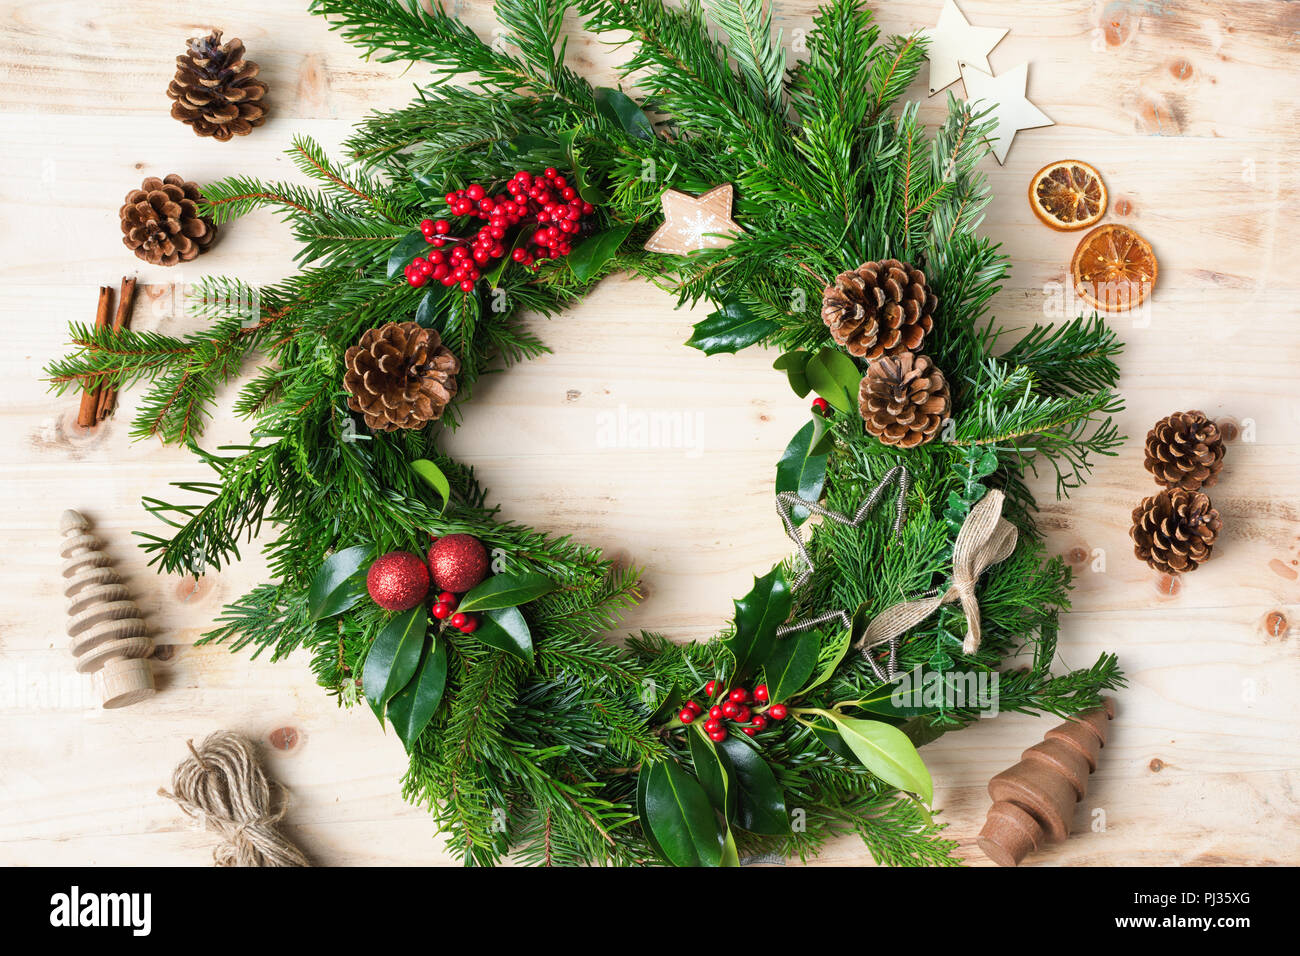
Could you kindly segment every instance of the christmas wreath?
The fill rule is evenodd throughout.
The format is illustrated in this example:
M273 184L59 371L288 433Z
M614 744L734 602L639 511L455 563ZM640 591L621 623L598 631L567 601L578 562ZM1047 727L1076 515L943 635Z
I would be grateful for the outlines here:
M191 336L73 326L74 352L48 370L55 383L149 384L133 434L187 444L215 473L214 481L177 483L186 501L144 500L170 530L143 543L161 572L217 570L268 523L271 580L226 607L205 639L280 657L303 648L320 684L347 706L364 700L409 751L403 796L425 807L464 862L733 864L756 853L807 859L834 835L856 832L881 864L954 864L956 845L931 816L932 782L916 748L978 719L991 702L950 693L954 678L994 677L998 710L1068 716L1099 706L1101 691L1123 683L1114 657L1054 676L1058 616L1069 607L1070 569L1045 551L1025 473L1047 467L1064 495L1122 440L1114 427L1117 338L1098 316L1029 329L1007 348L985 311L1009 268L997 245L977 234L990 189L977 168L990 129L983 114L949 96L946 121L930 135L912 103L896 106L926 56L920 37L882 37L858 0L831 0L817 12L802 59L790 64L762 0L497 0L502 41L488 44L442 8L408 0L315 0L311 7L369 55L424 64L436 74L408 107L366 117L347 142L347 165L300 137L290 154L315 187L236 177L204 186L200 213L220 225L261 206L280 211L301 245L302 272L261 290L227 278L204 279L200 307L211 323ZM637 574L572 541L499 520L472 470L438 449L481 376L546 351L521 315L556 315L615 272L638 274L690 303L713 303L687 344L710 354L772 346L796 396L816 395L812 415L776 463L777 509L795 544L793 558L759 576L718 636L685 645L645 632L617 646L602 639L637 595ZM574 14L591 34L629 47L625 89L594 88L566 65L560 23ZM264 359L235 402L253 429L248 445L207 450L198 443L217 392L257 355Z

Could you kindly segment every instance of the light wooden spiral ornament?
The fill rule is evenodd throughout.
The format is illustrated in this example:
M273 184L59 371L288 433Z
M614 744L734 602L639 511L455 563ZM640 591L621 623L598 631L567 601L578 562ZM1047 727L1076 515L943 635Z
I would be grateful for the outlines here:
M70 638L69 649L75 657L77 672L95 674L104 708L119 708L138 702L155 694L154 678L149 658L154 648L139 610L103 551L99 539L88 533L89 521L76 510L66 510L61 519L64 594L69 599L67 632Z

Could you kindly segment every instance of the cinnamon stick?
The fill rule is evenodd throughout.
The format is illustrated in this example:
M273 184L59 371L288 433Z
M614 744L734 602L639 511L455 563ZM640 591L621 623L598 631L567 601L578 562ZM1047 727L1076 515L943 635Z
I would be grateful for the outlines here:
M98 410L99 394L98 377L88 377L83 383L83 391L77 419L78 425L89 428L95 424ZM112 294L112 287L100 287L95 327L99 329L105 327L108 323Z
M113 332L118 332L129 325L137 279L133 277L123 277L113 327ZM109 383L101 388L96 415L96 422L102 421L112 412L118 389Z

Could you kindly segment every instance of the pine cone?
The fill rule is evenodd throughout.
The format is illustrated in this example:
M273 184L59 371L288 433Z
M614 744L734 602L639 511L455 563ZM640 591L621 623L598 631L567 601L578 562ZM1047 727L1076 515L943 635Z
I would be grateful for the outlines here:
M824 290L822 317L836 342L854 356L874 360L884 355L892 356L905 351L917 351L932 328L938 299L929 291L923 271L891 258L880 262L868 262L851 271L841 273L832 285Z
M887 445L910 448L929 442L936 436L951 407L949 389L943 375L928 356L903 351L898 356L881 358L870 366L859 387L860 410L868 432Z
M363 414L365 424L373 430L389 431L401 428L417 428L440 417L457 390L456 374L461 366L455 355L441 343L439 334L435 330L423 328L414 322L392 323L365 331L359 344L349 348L345 354L344 388L349 394L348 407Z
M1194 570L1209 558L1222 522L1207 495L1175 487L1165 490L1145 499L1132 513L1131 537L1134 542L1136 556L1158 571L1170 574L1176 574Z
M1225 452L1225 447L1216 424L1199 410L1171 414L1157 423L1147 435L1145 447L1145 466L1159 484L1166 487L1178 487L1188 491L1212 487L1217 483Z
M217 228L211 219L200 216L197 204L201 197L197 186L174 173L161 180L155 177L145 179L141 187L128 193L120 213L123 242L138 258L155 265L171 266L183 261L190 261L208 248L216 238Z
M259 67L254 61L244 59L245 49L239 38L221 44L222 31L214 29L208 37L188 39L188 51L177 58L177 71L166 93L173 101L172 116L192 127L197 135L213 137L220 141L227 141L235 135L246 135L265 121L267 106L261 102L267 90L266 84L258 79Z

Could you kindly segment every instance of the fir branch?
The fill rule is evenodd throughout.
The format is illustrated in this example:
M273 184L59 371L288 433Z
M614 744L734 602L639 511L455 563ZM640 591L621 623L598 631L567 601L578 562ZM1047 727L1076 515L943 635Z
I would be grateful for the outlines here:
M311 11L327 18L331 29L340 31L346 39L385 63L403 59L424 63L445 77L477 73L479 88L495 87L505 93L525 91L535 96L552 96L586 105L591 95L586 83L567 70L535 72L525 62L482 42L470 28L447 13L441 0L426 10L418 0L312 0ZM498 8L513 19L515 41L522 41L534 62L539 59L553 22L539 6L545 0L500 0Z
M727 34L731 55L753 96L769 109L780 112L785 86L785 52L779 36L772 38L771 7L769 0L707 0L707 7L715 22Z
M1029 370L1033 375L1036 388L1048 395L1059 396L1071 393L1081 393L1114 388L1120 372L1113 358L1122 352L1123 346L1116 334L1096 312L1089 317L1080 316L1061 326L1035 325L1014 345L999 357L1002 362Z
M1035 391L1032 373L1025 367L1009 367L995 359L989 359L976 371L971 390L977 399L957 416L952 446L997 445L999 453L1013 458L1017 467L1037 470L1037 459L1046 458L1056 472L1058 496L1080 486L1091 469L1093 455L1113 455L1124 440L1110 417L1124 408L1121 399L1109 389L1070 395L1041 395Z

